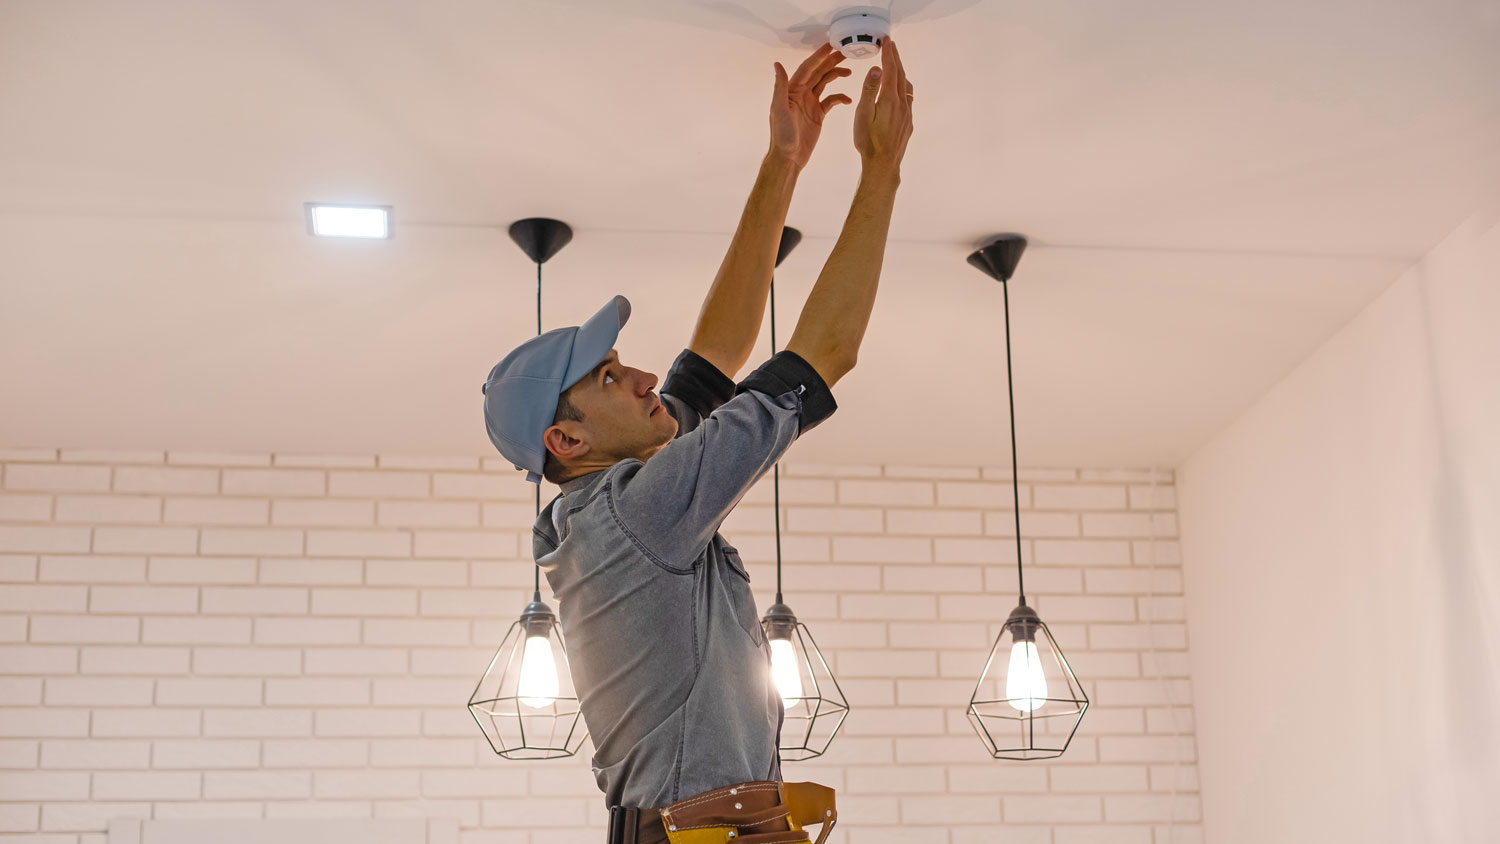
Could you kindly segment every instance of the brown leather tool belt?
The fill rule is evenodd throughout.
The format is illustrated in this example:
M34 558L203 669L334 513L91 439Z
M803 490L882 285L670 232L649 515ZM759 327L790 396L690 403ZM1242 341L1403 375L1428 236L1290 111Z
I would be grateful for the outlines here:
M822 824L816 844L823 844L838 818L833 788L809 782L751 781L700 793L659 809L610 808L609 844L804 844L812 840L804 827Z

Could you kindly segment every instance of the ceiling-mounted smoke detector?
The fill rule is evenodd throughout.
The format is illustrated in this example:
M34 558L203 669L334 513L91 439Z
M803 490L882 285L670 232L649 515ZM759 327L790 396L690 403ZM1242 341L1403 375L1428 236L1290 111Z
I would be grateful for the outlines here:
M873 58L881 48L873 39L885 40L894 26L910 33L909 25L958 15L980 5L982 0L871 0L885 6L852 6L848 0L662 0L551 0L552 4L571 5L586 13L629 17L726 33L774 46L810 50L827 41L850 57L860 57L848 49L867 49L864 58ZM862 13L871 15L878 20L849 20L856 32L839 34L838 38L853 36L854 40L842 47L834 37L835 21ZM871 41L859 41L860 34L871 36ZM980 25L971 18L971 25Z
M851 59L861 59L879 54L884 41L890 35L890 21L887 10L865 6L846 9L836 13L829 27L829 44Z

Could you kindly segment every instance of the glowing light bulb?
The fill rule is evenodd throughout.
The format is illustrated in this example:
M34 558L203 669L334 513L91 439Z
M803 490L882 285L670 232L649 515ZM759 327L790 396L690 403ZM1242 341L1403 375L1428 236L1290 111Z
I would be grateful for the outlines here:
M559 693L559 684L555 662L548 637L544 635L527 636L521 663L517 688L517 694L523 704L533 708L541 708L551 705Z
M1048 691L1044 671L1035 642L1028 640L1015 641L1011 650L1006 679L1006 697L1010 706L1022 712L1034 711L1045 704Z
M772 660L772 675L785 707L791 707L803 694L799 667L795 648L789 639L774 638L770 640Z

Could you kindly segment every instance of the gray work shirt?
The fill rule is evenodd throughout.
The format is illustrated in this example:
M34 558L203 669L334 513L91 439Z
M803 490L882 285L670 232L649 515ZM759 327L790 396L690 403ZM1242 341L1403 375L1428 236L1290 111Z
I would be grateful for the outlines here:
M534 530L534 555L555 595L580 709L596 748L591 767L608 805L656 809L697 793L744 781L781 779L777 752L783 705L770 677L770 656L742 559L716 530L751 485L768 471L796 438L837 409L827 385L804 359L782 351L737 385L703 358L685 349L659 389L662 402L678 421L677 437L645 462L633 458L562 484L562 492L539 514Z

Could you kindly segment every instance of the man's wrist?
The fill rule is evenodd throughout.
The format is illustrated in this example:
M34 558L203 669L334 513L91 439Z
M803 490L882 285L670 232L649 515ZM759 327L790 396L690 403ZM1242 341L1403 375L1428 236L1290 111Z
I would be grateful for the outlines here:
M793 178L799 173L802 168L790 155L772 148L766 154L762 164L763 170Z
M873 164L867 161L862 166L860 182L875 187L887 187L893 189L899 186L901 180L899 166L892 166Z

